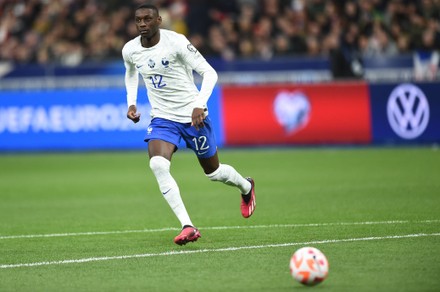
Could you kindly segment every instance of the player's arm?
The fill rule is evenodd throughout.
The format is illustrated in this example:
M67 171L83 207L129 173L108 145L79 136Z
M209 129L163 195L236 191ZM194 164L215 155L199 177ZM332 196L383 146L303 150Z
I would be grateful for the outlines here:
M204 126L204 121L206 109L206 105L218 79L218 76L216 72L208 62L205 60L199 64L194 70L203 77L200 91L196 99L195 107L192 113L192 124L197 129Z
M122 52L124 61L125 71L125 84L127 95L127 104L128 106L127 117L135 123L139 122L140 118L140 113L137 113L137 106L136 108L137 98L138 80L139 78L138 73L133 63L129 61L129 57L124 47Z
M211 65L205 60L199 64L194 69L198 74L202 76L202 82L200 91L196 99L196 105L203 108L207 104L208 100L211 95L214 88L218 79L217 73Z
M205 113L207 112L207 102L214 88L218 78L216 71L212 67L194 46L189 41L185 36L179 35L175 44L178 49L179 54L184 62L195 71L203 77L201 87L198 95L194 97L195 100L192 115L192 125L198 129L204 126Z

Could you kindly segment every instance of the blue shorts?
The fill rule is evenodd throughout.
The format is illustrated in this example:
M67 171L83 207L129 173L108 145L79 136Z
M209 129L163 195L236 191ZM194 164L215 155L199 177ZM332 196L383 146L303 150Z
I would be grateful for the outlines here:
M147 132L145 138L145 142L149 142L151 140L162 140L174 144L177 149L182 139L186 142L186 146L194 151L198 158L208 158L214 156L217 150L217 146L216 141L209 117L206 117L204 121L205 126L197 130L189 123L181 123L161 118L154 118L151 122L147 129Z

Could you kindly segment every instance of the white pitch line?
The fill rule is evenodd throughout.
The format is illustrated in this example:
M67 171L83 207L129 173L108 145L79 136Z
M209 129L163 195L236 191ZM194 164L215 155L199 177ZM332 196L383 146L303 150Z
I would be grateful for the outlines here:
M111 231L82 232L74 233L64 233L44 234L40 234L20 235L0 236L0 240L3 239L12 239L29 238L62 237L78 236L97 235L107 235L116 234L139 233L159 232L168 231L172 231L181 230L181 228L161 228L157 229L153 229L133 230Z
M54 261L13 264L6 264L0 265L0 269L5 269L29 267L59 265L76 264L92 262L141 258L164 256L168 256L188 254L221 252L225 252L254 249L273 248L296 246L300 245L303 246L321 244L341 243L348 242L375 241L374 240L400 239L424 237L440 236L440 233L432 233L428 234L424 233L420 233L416 234L397 235L378 237L349 238L347 239L332 239L316 241L283 243L262 245L232 247L213 249L187 250L179 251L173 251L158 253L152 253L116 256L100 257Z
M435 219L433 220L421 220L417 221L403 220L377 221L353 222L318 223L302 224L277 224L265 225L231 226L198 227L199 229L208 230L218 230L241 229L249 229L272 228L281 228L304 227L314 227L337 226L362 225L374 225L397 224L407 224L412 223L416 224L433 223L440 223L440 220ZM149 229L133 230L109 231L84 232L72 233L37 234L23 235L10 235L0 236L0 240L10 239L33 238L69 237L74 236L82 236L105 235L119 234L140 233L147 233L171 231L177 231L182 230L179 228L168 227L168 228Z

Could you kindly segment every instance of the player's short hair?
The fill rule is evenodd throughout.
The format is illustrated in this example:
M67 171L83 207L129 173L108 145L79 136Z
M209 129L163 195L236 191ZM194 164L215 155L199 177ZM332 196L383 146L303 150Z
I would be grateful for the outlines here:
M152 4L145 3L140 5L134 10L136 11L140 9L150 9L154 11L155 11L156 14L159 15L159 11L157 7L156 6Z

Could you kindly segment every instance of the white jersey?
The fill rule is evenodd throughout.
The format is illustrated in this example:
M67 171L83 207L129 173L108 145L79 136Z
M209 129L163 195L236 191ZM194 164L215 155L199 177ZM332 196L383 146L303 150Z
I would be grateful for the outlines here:
M127 106L136 105L139 73L142 76L147 88L147 92L151 108L151 118L159 117L178 122L187 123L191 122L191 117L194 107L207 108L207 103L217 80L217 74L200 53L193 47L185 36L169 30L160 29L160 40L154 47L146 48L141 45L141 35L126 43L122 50L123 57L126 70L125 81L127 92ZM193 76L193 69L203 77L202 86L200 92L194 83Z

